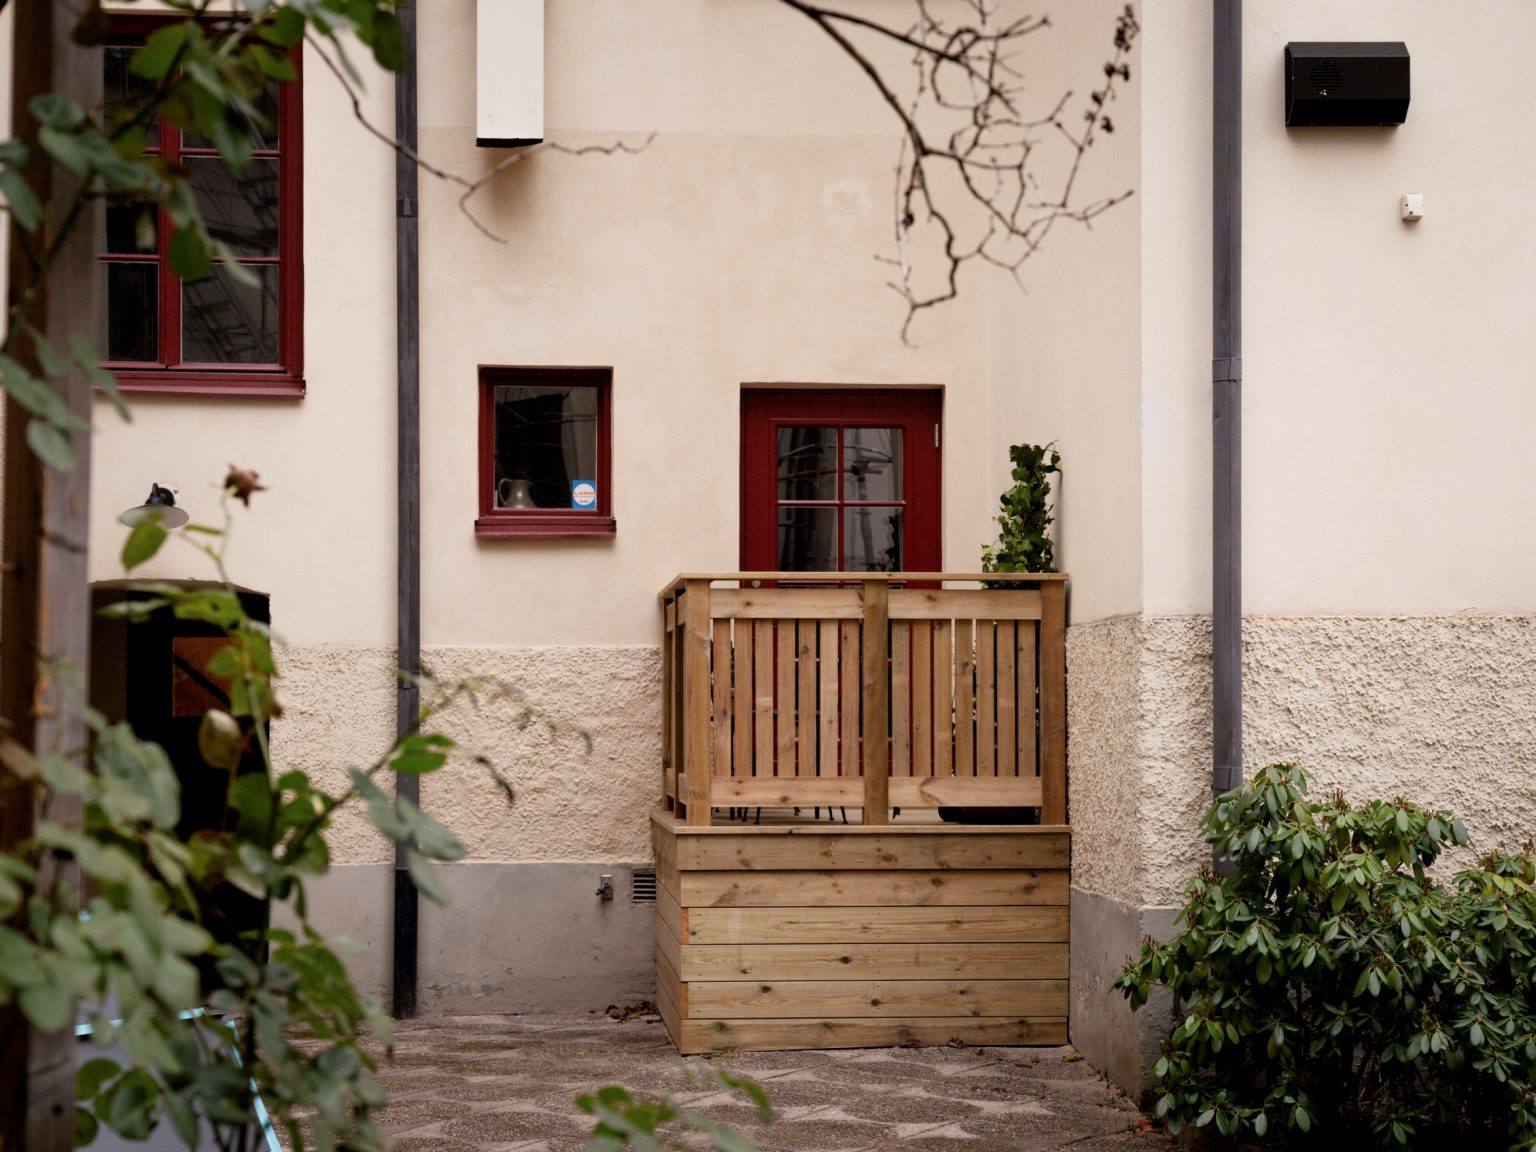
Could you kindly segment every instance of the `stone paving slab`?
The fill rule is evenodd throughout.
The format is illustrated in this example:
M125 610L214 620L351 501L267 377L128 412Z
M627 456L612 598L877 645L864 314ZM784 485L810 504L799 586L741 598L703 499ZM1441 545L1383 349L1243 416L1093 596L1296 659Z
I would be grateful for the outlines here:
M574 1106L574 1097L608 1083L621 1083L637 1094L669 1095L696 1111L734 1126L766 1152L1040 1152L1069 1148L1079 1152L1131 1152L1172 1147L1166 1135L1139 1131L1137 1110L1069 1049L909 1048L815 1052L745 1053L703 1058L702 1063L753 1078L765 1087L778 1117L764 1125L741 1097L701 1083L690 1069L701 1062L678 1057L654 1015L619 1021L594 1016L444 1017L397 1024L395 1057L381 1064L381 1077L392 1098L382 1120L402 1152L581 1152L592 1122ZM690 1137L688 1147L709 1147Z

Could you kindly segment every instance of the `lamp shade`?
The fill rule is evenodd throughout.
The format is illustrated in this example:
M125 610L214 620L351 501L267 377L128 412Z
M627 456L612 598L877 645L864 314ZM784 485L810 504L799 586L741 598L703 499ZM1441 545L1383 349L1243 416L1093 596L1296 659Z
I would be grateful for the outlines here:
M118 518L120 523L129 526L134 526L147 519L153 518L158 520L162 527L169 529L180 527L189 521L188 513L176 506L174 493L168 488L152 483L151 491L143 504L126 510Z

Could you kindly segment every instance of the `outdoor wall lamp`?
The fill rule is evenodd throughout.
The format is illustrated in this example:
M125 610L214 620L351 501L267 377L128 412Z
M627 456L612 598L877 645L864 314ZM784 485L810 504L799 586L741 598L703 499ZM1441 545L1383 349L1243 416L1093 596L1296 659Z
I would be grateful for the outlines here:
M169 529L180 527L189 521L188 513L176 506L174 492L153 482L151 490L143 504L129 509L119 516L119 522L130 527L152 517L158 520L162 527Z

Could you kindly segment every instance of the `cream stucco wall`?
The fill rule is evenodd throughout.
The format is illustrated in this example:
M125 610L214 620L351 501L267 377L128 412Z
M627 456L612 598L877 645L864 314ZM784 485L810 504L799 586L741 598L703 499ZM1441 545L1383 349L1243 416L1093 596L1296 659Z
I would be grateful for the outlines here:
M1536 415L1524 350L1536 236L1519 222L1536 166L1536 143L1506 99L1522 45L1536 29L1536 9L1515 0L1479 0L1448 26L1444 5L1430 0L1342 5L1316 0L1266 0L1245 5L1244 168L1244 596L1248 612L1521 612L1536 608L1536 475L1528 468L1527 433ZM1146 609L1156 613L1204 612L1209 606L1209 87L1209 15L1205 6L1154 0L1146 4L1144 153L1143 248ZM1404 40L1412 56L1413 99L1406 124L1396 129L1285 129L1282 104L1282 49L1291 40ZM1427 217L1413 226L1399 220L1398 196L1424 192Z
M1094 219L1090 231L1068 220L1056 224L1045 247L1024 265L1022 293L1005 284L988 296L994 417L988 451L997 492L1008 484L1008 445L1020 442L1057 442L1064 470L1057 500L1057 567L1073 574L1071 618L1085 622L1141 609L1141 339L1140 248L1145 209L1142 166L1161 162L1139 144L1146 69L1139 42L1129 60L1133 78L1108 109L1117 130L1099 137L1082 167L1073 202L1083 205L1131 192L1131 198ZM1030 60L1030 90L1038 100L1073 91L1071 119L1074 129L1087 92L1104 81L1100 66L1110 56L1119 0L1093 0L1055 6L1049 50ZM1036 161L1045 189L1057 189L1072 153L1048 138ZM986 540L996 537L990 521Z

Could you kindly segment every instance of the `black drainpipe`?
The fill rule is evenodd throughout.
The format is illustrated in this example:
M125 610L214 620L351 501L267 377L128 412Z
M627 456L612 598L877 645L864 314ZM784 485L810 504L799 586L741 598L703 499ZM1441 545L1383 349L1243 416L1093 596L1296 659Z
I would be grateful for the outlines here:
M414 677L420 673L420 536L418 172L413 157L417 147L417 69L415 0L402 0L395 9L404 31L405 65L395 81L396 141L411 153L396 152L397 417L397 663L403 674L397 686L397 736L404 736L415 722L421 705ZM392 966L392 1014L399 1019L417 1015L418 897L407 868L406 845L396 845L394 868L394 932ZM419 777L412 775L396 775L396 796L419 803Z
M1214 0L1213 205L1213 579L1212 668L1213 746L1212 787L1217 796L1242 782L1241 441L1241 108L1242 50L1241 0Z

